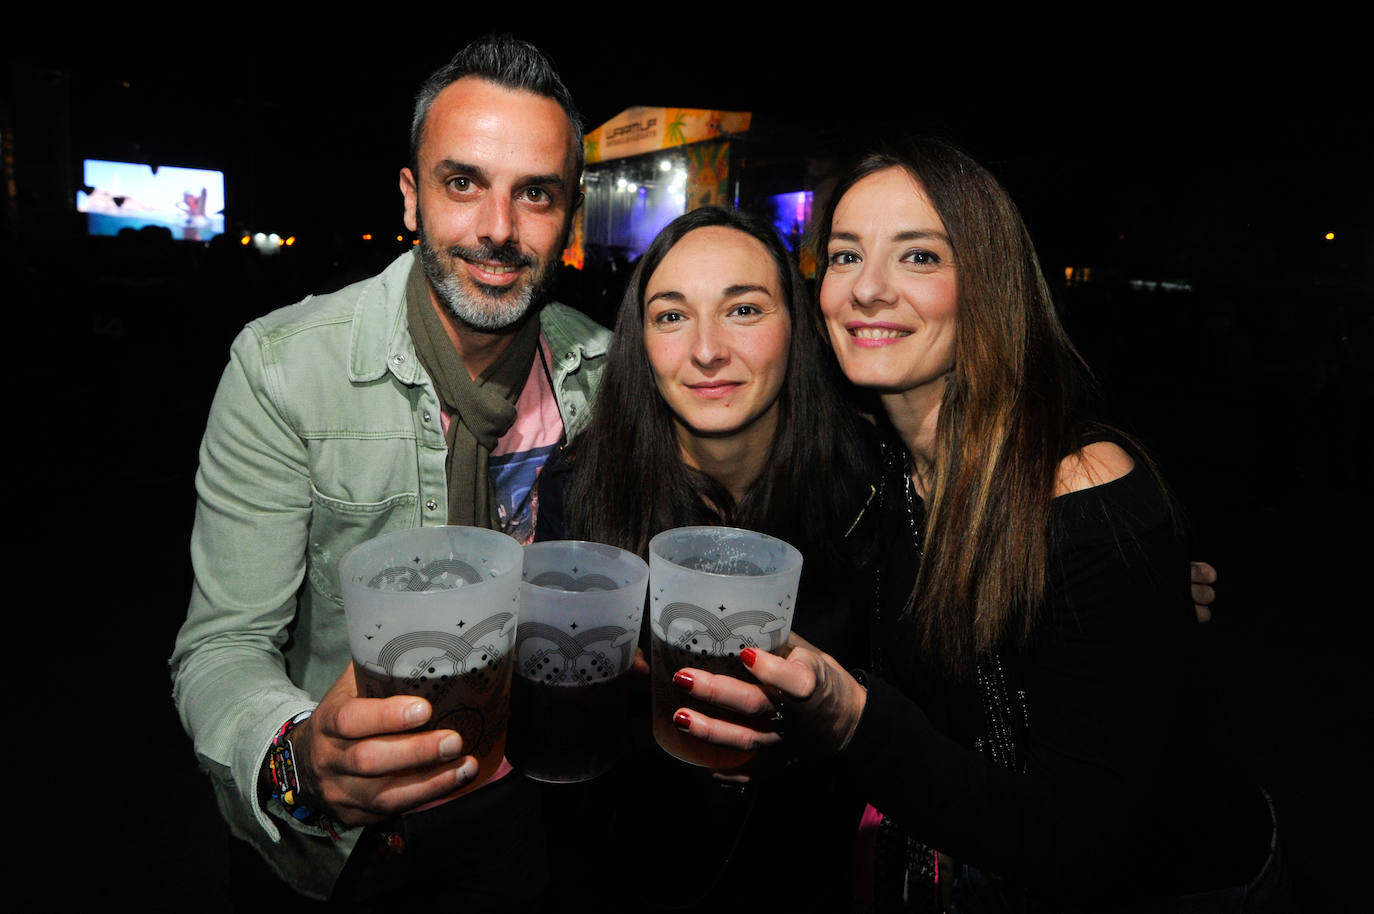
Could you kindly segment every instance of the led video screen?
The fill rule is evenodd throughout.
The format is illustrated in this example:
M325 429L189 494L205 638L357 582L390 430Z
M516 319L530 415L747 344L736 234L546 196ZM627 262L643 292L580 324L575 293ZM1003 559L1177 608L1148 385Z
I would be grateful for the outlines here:
M205 241L224 232L224 174L219 171L165 165L154 167L142 164L86 159L83 163L83 189L77 192L77 209L88 216L88 233L95 235L116 235L121 229L157 225L166 226L177 240Z

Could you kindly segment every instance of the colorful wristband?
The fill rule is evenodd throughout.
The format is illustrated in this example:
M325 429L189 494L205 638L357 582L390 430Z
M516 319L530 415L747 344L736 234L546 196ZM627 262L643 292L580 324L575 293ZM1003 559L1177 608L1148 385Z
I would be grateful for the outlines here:
M333 822L322 812L317 811L303 803L295 766L294 754L290 734L295 727L310 716L312 711L307 710L297 715L282 725L273 740L267 758L272 789L272 798L278 801L290 816L303 824L323 828L335 840L339 839Z

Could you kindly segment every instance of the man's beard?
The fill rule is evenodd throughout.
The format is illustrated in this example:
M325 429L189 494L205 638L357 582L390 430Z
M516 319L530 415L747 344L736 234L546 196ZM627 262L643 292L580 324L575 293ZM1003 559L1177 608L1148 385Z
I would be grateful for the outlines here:
M456 245L448 249L446 258L430 244L417 212L417 227L423 269L434 295L449 312L471 328L484 331L499 331L518 324L534 304L542 303L555 274L555 260L538 258L521 252L512 243L497 247L489 242L475 249ZM457 274L463 268L455 262L460 259L529 268L513 285L501 287L490 286L468 277L466 285Z

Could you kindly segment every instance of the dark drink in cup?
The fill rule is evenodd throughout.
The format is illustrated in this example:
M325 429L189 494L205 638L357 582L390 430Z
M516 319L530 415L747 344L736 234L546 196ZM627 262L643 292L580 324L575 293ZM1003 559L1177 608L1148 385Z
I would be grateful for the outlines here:
M757 729L758 718L743 719L718 706L700 702L671 682L678 670L688 667L747 681L753 679L738 657L743 648L776 652L788 639L802 561L800 553L787 543L770 536L730 527L684 527L662 532L650 541L649 621L652 634L653 729L658 746L684 762L720 770L732 770L746 765L757 753L713 744L679 730L672 721L678 709Z
M580 685L548 684L519 675L514 676L509 751L512 763L533 779L554 783L584 781L598 776L611 768L623 753L626 745L629 673L601 682Z
M460 792L473 789L491 778L500 767L506 749L510 702L512 664L509 657L489 654L479 649L470 657L465 670L457 670L448 658L440 657L405 676L391 676L355 663L355 677L360 697L385 698L394 695L413 695L425 698L432 706L431 718L420 730L453 729L461 736L463 754L476 756L479 766L477 777Z
M358 695L377 698L402 694L423 697L433 706L427 729L453 729L461 736L463 754L477 757L478 776L455 795L488 781L501 767L505 748L523 549L513 538L492 530L458 526L436 526L385 534L351 549L338 565Z
M692 655L654 638L652 642L653 686L652 722L655 740L662 749L684 762L717 770L729 770L742 767L754 758L757 753L715 745L678 729L673 720L676 710L683 708L721 720L742 723L756 728L759 721L738 719L720 707L695 700L686 692L672 684L672 677L680 668L689 667L742 679L750 678L737 656Z
M622 549L596 543L573 541L545 541L526 546L516 651L510 749L511 760L527 777L544 782L564 783L590 780L609 770L623 754L627 738L627 709L630 678L643 611L648 569L644 560Z

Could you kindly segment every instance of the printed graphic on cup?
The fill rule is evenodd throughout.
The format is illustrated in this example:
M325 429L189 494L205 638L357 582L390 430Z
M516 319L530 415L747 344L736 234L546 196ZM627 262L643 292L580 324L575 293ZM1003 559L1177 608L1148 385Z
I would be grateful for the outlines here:
M530 778L552 782L582 781L598 776L613 766L625 750L628 689L643 611L648 566L640 557L614 547L588 542L556 541L528 545L525 555L509 750L511 760Z
M462 736L464 753L475 755L480 769L469 790L493 776L504 758L509 712L513 652L519 605L518 587L523 560L522 546L505 534L479 528L439 526L387 534L356 547L345 556L339 567L359 696L380 698L398 694L424 696L434 709L426 729L454 729Z
M756 754L714 745L677 730L671 719L679 707L729 721L732 715L715 706L697 701L672 685L672 677L679 669L690 667L743 679L750 678L738 655L745 646L773 653L785 643L789 634L802 562L801 553L784 541L759 533L727 527L685 527L663 532L651 540L649 600L652 651L653 727L656 740L666 752L689 763L726 771L743 766Z

